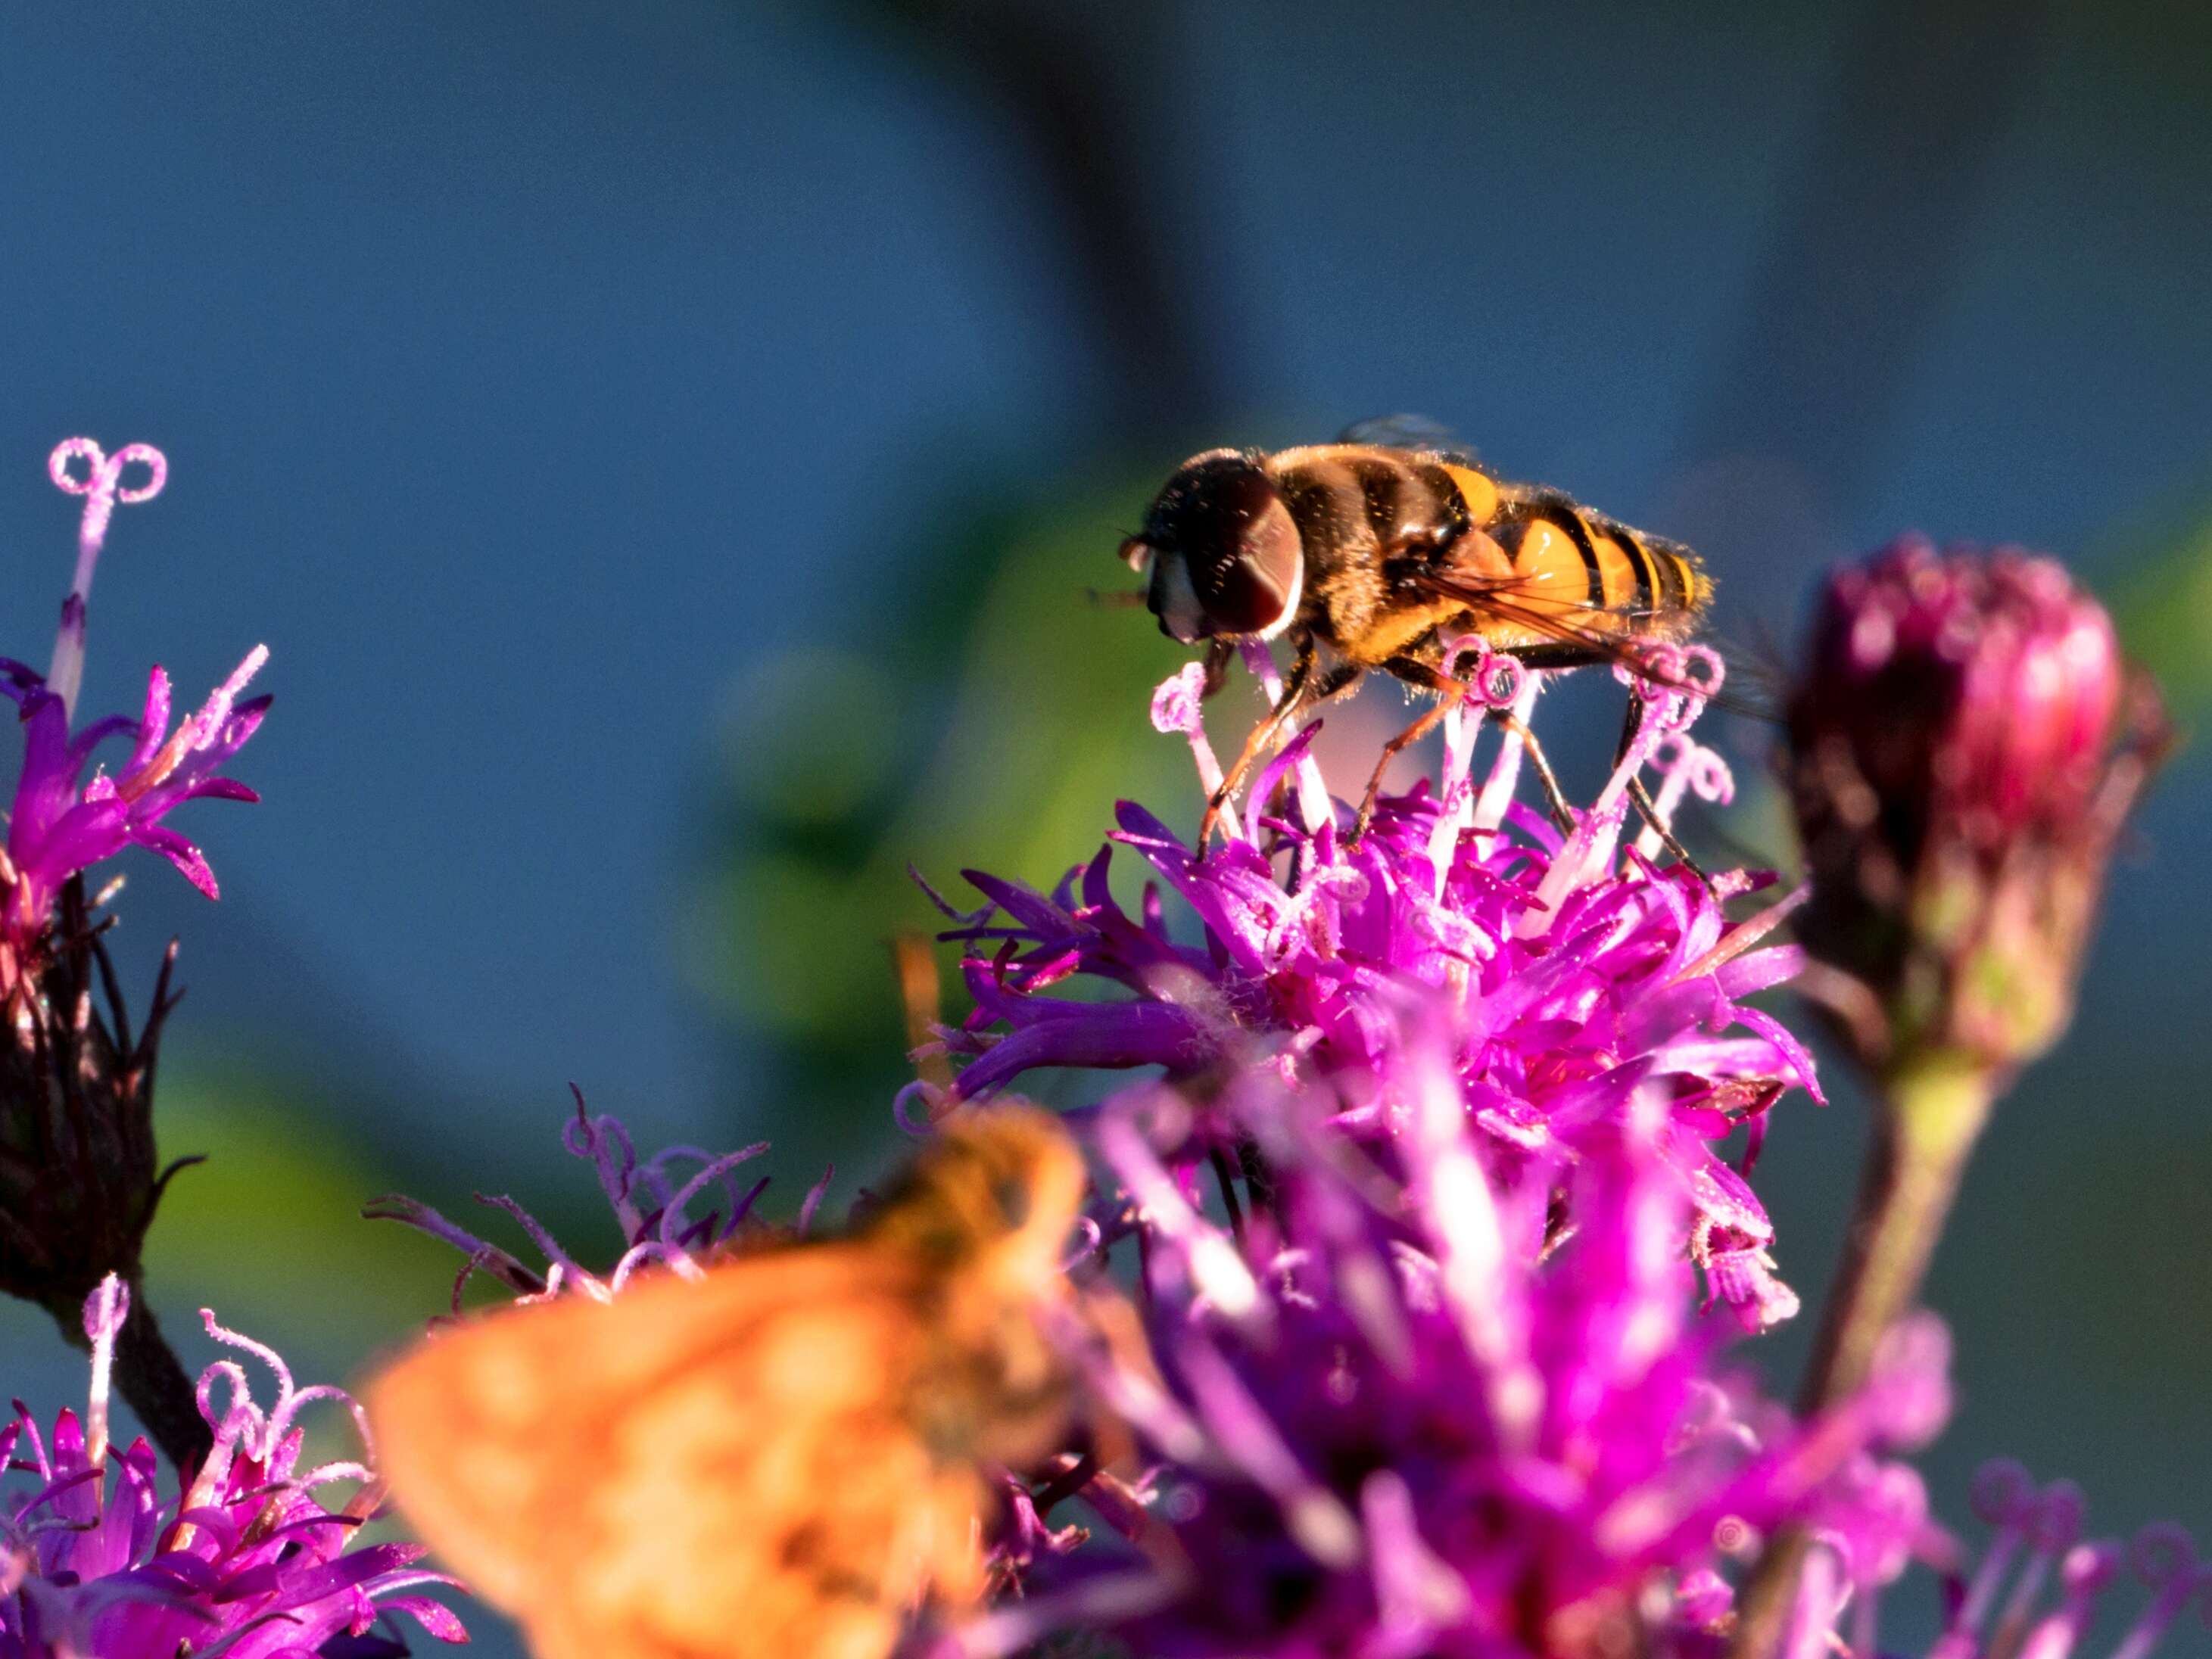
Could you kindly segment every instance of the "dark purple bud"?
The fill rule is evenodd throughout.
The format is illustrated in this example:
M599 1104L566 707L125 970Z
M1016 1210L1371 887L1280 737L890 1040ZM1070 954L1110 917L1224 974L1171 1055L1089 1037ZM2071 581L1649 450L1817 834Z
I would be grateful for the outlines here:
M1978 1064L2004 1068L2035 1057L2062 1033L2111 845L2151 769L2163 734L2154 690L2122 661L2108 614L2052 560L2010 550L1936 549L1911 536L1831 579L1788 709L1790 784L1814 894L1800 922L1814 957L1863 984L1886 1017L1883 1030L1858 1031L1863 1057L1881 1066L1906 1050L1950 1049Z

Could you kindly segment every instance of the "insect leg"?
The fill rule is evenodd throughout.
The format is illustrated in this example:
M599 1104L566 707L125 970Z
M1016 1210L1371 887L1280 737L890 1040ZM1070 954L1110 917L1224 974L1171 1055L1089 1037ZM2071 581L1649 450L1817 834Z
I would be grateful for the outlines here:
M1576 826L1573 811L1546 752L1533 731L1508 708L1492 708L1487 718L1522 742L1523 750L1535 769L1554 823L1564 832L1571 834Z
M1661 814L1641 777L1632 777L1626 792L1639 815L1672 854L1710 892L1713 888L1711 878L1695 860ZM1641 691L1632 687L1622 734L1616 750L1615 765L1625 762L1644 717L1645 702Z
M1275 708L1251 732L1239 756L1209 801L1200 828L1197 847L1203 858L1219 817L1249 770L1296 713L1306 695L1315 665L1316 647L1310 635L1300 641L1294 663Z
M1355 822L1345 842L1347 848L1357 845L1371 822L1385 771L1393 758L1422 738L1437 724L1469 688L1429 665L1410 658L1392 658L1382 665L1386 671L1413 685L1437 693L1437 702L1385 744L1367 786Z
M1639 687L1632 680L1630 685L1622 732L1617 743L1613 763L1616 768L1626 760L1642 723L1646 704Z
M1127 590L1102 590L1093 587L1085 590L1089 603L1096 608L1139 609L1147 603L1147 593L1144 588Z
M1627 785L1627 795L1646 823L1678 861L1709 891L1714 890L1712 879L1692 857L1659 811L1641 779L1635 779Z
M1364 665L1341 661L1332 667L1314 684L1301 714L1309 713L1355 688L1366 673ZM1307 848L1303 842L1293 849L1287 880L1287 890L1294 894L1301 889ZM1287 777L1279 787L1279 792L1295 787ZM1334 815L1333 803L1328 809L1333 821Z
M1342 695L1358 683L1366 671L1362 665L1353 663L1339 663L1325 673L1315 685L1307 702L1307 709L1315 708Z
M1030 1498L1041 1515L1048 1513L1052 1507L1080 1492L1100 1472L1101 1460L1094 1449L1085 1453L1030 1493Z

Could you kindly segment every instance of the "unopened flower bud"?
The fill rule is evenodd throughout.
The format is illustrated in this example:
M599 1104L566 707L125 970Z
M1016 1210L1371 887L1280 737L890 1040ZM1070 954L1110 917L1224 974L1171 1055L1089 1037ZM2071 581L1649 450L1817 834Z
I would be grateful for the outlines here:
M1882 1018L1853 1030L1863 1060L1881 1066L1915 1054L1947 1054L1976 1067L2001 1071L2034 1058L2065 1028L2081 953L2112 843L2151 769L2162 732L2154 690L2121 659L2109 616L2054 561L2012 550L1950 550L1911 536L1831 580L1788 710L1789 781L1814 892L1800 926L1814 957L1856 981Z

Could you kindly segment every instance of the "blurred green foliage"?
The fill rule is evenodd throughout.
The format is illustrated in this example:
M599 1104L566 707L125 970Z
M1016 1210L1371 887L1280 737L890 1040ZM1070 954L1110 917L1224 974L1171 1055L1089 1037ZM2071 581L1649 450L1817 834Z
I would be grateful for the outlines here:
M1058 491L1038 503L1009 507L1002 492L985 488L944 514L927 549L903 549L881 564L900 592L867 596L849 640L769 660L738 687L725 720L722 800L710 901L690 913L688 957L698 986L771 1054L771 1074L744 1090L776 1142L779 1169L805 1168L855 1143L886 1145L890 1096L910 1077L890 941L944 925L908 872L909 863L955 904L973 901L957 872L981 867L1045 885L1097 850L1122 795L1198 815L1188 750L1149 725L1149 690L1189 655L1160 634L1146 612L1115 601L1137 585L1114 556L1159 480L1150 475ZM953 946L938 949L948 1018L961 1012Z
M2203 724L2208 703L2212 703L2212 502L2200 499L2191 511L2173 515L2161 529L2132 533L2123 544L2123 576L2110 597L2126 648L2158 679L2172 717L2185 736Z
M609 1264L622 1246L589 1168L559 1152L560 1105L547 1109L543 1140L495 1160L462 1168L435 1147L410 1148L378 1135L379 1113L325 1081L279 1073L228 1066L220 1071L173 1070L163 1076L155 1112L163 1157L203 1154L206 1162L180 1172L167 1190L145 1249L149 1292L169 1335L194 1364L214 1354L200 1335L196 1310L208 1305L226 1326L276 1343L303 1380L346 1381L371 1355L407 1340L447 1306L461 1259L447 1245L404 1224L362 1219L361 1208L372 1197L395 1190L412 1194L534 1263L537 1256L512 1222L474 1201L475 1191L512 1191L588 1265ZM503 1297L489 1281L477 1285L471 1303Z
M207 1161L177 1176L165 1195L145 1250L149 1291L167 1326L197 1328L191 1310L206 1304L227 1326L280 1342L303 1366L349 1368L374 1348L405 1339L442 1307L456 1265L452 1250L413 1230L360 1220L362 1202L404 1178L388 1148L351 1136L343 1126L357 1119L313 1084L243 1071L217 1074L178 1072L164 1077L157 1106L157 1127L165 1157L203 1153Z

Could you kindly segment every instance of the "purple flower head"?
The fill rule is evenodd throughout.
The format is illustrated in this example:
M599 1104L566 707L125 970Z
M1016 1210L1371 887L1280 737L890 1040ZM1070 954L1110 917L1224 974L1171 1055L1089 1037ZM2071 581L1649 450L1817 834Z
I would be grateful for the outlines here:
M279 1356L203 1316L214 1339L263 1361L274 1374L278 1391L265 1411L252 1397L243 1366L219 1361L201 1376L198 1401L214 1436L214 1449L187 1488L164 1498L153 1449L143 1438L118 1453L108 1443L109 1379L116 1339L128 1316L129 1290L111 1275L85 1304L84 1327L93 1352L88 1413L61 1411L48 1437L19 1401L15 1419L0 1429L0 1473L29 1477L0 1499L0 1659L289 1659L307 1654L354 1659L406 1653L389 1616L404 1613L442 1642L466 1640L459 1619L420 1589L453 1580L412 1566L424 1551L411 1544L355 1545L356 1533L377 1508L380 1492L368 1462L349 1460L301 1469L300 1409L320 1399L339 1401L368 1433L359 1407L334 1387L297 1388ZM318 1493L343 1481L357 1483L352 1496L333 1509Z
M162 669L153 668L141 717L110 716L72 731L74 707L82 680L87 601L99 554L115 505L149 500L166 483L167 463L158 450L135 444L110 459L89 439L74 439L56 448L49 468L60 488L85 497L76 580L64 607L52 664L46 675L13 659L0 659L0 690L18 703L26 744L0 874L9 890L0 914L0 973L10 988L35 966L37 949L63 885L89 866L136 843L165 856L211 899L217 893L216 880L198 848L161 822L177 805L200 796L251 801L258 799L246 785L220 775L220 769L259 726L271 699L264 696L241 702L239 695L267 659L266 647L257 647L200 708L170 731L171 686ZM83 780L84 770L102 743L120 736L132 740L131 750L119 769ZM122 486L127 467L147 468L147 482L135 489ZM81 480L71 469L81 460L88 471Z
M1863 984L1869 1012L1847 1030L1863 1060L1878 1068L1933 1048L2001 1069L2033 1058L2057 1037L2069 1015L2073 981L2112 842L2155 761L2165 735L2154 688L2122 662L2110 617L2054 561L2012 550L1936 549L1912 536L1832 577L1790 705L1790 781L1814 893L1800 926L1820 959Z
M1729 1575L1759 1533L1793 1520L1856 1539L1911 1531L1865 1484L1870 1451L1923 1441L1947 1413L1946 1338L1930 1318L1899 1328L1868 1389L1832 1412L1798 1423L1721 1364L1727 1327L1697 1317L1698 1288L1683 1244L1692 1201L1662 1146L1668 1116L1663 1085L1648 1082L1571 1153L1514 1152L1466 1115L1448 1024L1401 1036L1401 1124L1387 1163L1341 1128L1342 1100L1250 1075L1200 1109L1163 1085L1127 1091L1097 1115L1095 1146L1126 1194L1121 1230L1142 1234L1141 1342L1114 1334L1070 1337L1097 1397L1127 1425L1147 1473L1141 1490L1084 1493L1148 1559L1141 1569L1054 1545L1042 1517L1009 1541L1027 1570L1026 1593L969 1638L970 1650L1006 1651L1056 1626L1104 1632L1159 1659L1218 1656L1435 1656L1437 1659L1711 1651L1734 1601ZM1200 1215L1194 1183L1177 1173L1204 1113L1224 1119L1258 1150L1270 1174L1267 1198L1224 1226ZM1894 1571L1889 1554L1868 1551L1860 1572Z
M625 1244L611 1268L602 1276L585 1267L526 1208L511 1196L478 1194L478 1200L512 1217L547 1264L542 1272L447 1218L433 1207L403 1195L381 1195L363 1207L364 1218L399 1220L456 1247L466 1258L453 1287L452 1310L458 1317L465 1284L478 1272L487 1273L525 1302L568 1293L608 1300L639 1267L657 1265L692 1278L738 1241L770 1231L753 1212L770 1177L740 1183L734 1171L769 1151L763 1141L720 1155L696 1146L675 1145L641 1160L619 1118L589 1113L581 1091L573 1087L575 1111L562 1133L565 1149L593 1166ZM835 1169L826 1170L805 1199L792 1231L802 1237L809 1231ZM690 1213L696 1204L708 1206L696 1218Z
M1656 834L1626 835L1632 782L1656 768L1657 811L1671 813L1687 792L1725 800L1729 770L1691 732L1721 667L1709 652L1669 648L1652 668L1662 684L1613 777L1565 835L1514 799L1526 748L1510 726L1486 773L1473 767L1486 704L1526 725L1544 675L1474 646L1475 696L1450 712L1438 779L1382 799L1364 838L1346 846L1346 809L1332 800L1304 732L1261 774L1242 813L1226 815L1227 845L1201 855L1140 806L1124 802L1109 845L1047 895L1008 879L969 872L987 903L949 934L975 947L963 967L977 1008L946 1042L969 1059L953 1085L957 1097L986 1097L1036 1066L1158 1067L1183 1084L1265 1063L1295 1082L1329 1082L1347 1101L1338 1127L1372 1139L1394 1135L1401 1012L1410 1003L1436 1004L1449 1028L1449 1071L1468 1119L1504 1151L1547 1159L1623 1115L1641 1091L1663 1103L1658 1147L1692 1202L1684 1224L1715 1294L1754 1328L1789 1316L1797 1300L1772 1274L1772 1224L1745 1181L1772 1103L1792 1084L1820 1097L1810 1055L1775 1019L1741 1000L1788 979L1801 964L1796 948L1759 945L1794 900L1731 921L1723 902L1767 885L1771 878L1733 871L1708 884L1686 866L1658 867ZM1200 669L1164 683L1152 702L1155 725L1186 735L1208 792L1221 773L1199 719ZM1109 890L1115 844L1141 859L1152 878L1133 915ZM1163 883L1196 914L1197 938L1171 931L1160 899ZM1048 994L1079 975L1121 994L1104 1001ZM1715 1150L1740 1127L1747 1132L1739 1167ZM1273 696L1279 691L1271 661L1248 658Z

